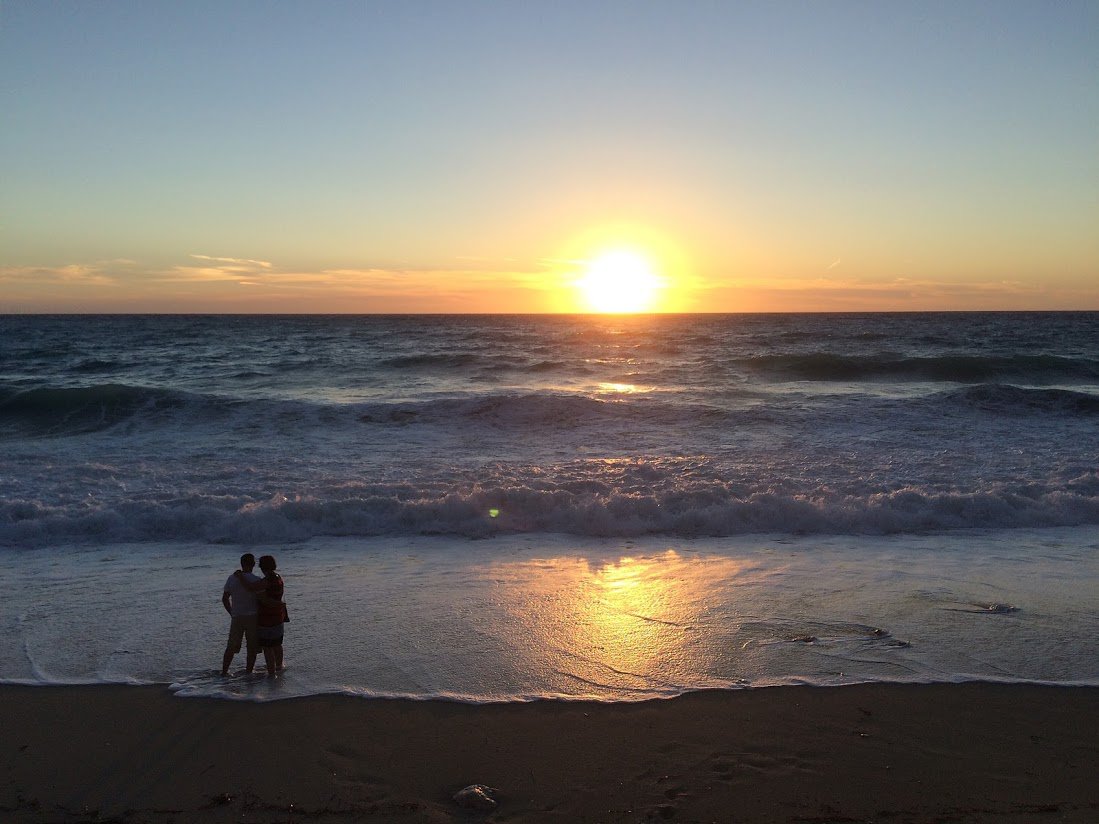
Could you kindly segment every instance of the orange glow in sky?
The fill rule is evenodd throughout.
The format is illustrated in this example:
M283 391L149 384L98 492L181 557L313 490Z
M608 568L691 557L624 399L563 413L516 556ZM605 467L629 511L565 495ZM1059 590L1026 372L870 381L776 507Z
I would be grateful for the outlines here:
M0 141L0 312L386 313L705 312L1099 309L1099 154L1095 153L1099 87L1094 81L1099 4L1091 3L947 5L932 14L918 4L642 4L614 1L603 4L433 4L431 15L402 4L216 4L216 12L176 3L168 26L160 4L7 3L0 33L0 83L6 115Z

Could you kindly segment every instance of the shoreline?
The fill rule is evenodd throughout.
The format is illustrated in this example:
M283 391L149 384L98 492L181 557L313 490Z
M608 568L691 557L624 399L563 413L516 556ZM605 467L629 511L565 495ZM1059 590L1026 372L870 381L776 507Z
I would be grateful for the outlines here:
M1099 687L968 682L956 684L866 684L837 687L790 686L690 693L674 698L632 703L556 702L484 704L324 695L260 702L174 696L166 687L111 685L51 686L0 685L2 791L0 811L7 822L208 822L509 821L513 822L652 821L836 822L889 821L1033 822L1099 820L1099 738ZM462 809L451 800L454 792L474 782L496 787L499 807L489 814Z
M313 539L281 552L292 622L287 628L288 677L272 684L217 678L217 653L224 648L228 622L216 599L244 547L168 541L159 544L50 548L48 577L38 552L4 553L0 573L12 583L0 613L15 630L0 641L7 683L92 683L100 679L130 685L172 682L180 692L261 699L332 692L487 701L589 696L600 701L663 698L683 690L806 683L837 686L869 681L921 683L978 679L1099 686L1099 613L1090 609L1099 568L1093 529L1060 528L903 536L755 536L736 540L701 538L673 545L661 539L587 541L555 534L466 542L436 535L404 540ZM88 602L111 612L111 626L73 633L85 622ZM164 560L186 558L188 572L165 589ZM169 597L176 606L171 612L150 614L146 606ZM333 625L331 615L349 616Z

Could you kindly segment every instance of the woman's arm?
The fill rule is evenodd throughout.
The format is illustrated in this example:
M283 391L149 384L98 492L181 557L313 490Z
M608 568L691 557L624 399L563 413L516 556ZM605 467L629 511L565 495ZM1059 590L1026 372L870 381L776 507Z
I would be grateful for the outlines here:
M271 605L282 603L281 599L272 597L265 592L259 592L256 596L258 602L265 606L273 606Z

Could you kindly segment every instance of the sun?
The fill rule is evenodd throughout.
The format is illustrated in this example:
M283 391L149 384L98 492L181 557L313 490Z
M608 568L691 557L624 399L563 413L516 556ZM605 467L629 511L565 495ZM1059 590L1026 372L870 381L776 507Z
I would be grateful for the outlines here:
M652 310L657 302L658 292L664 285L661 278L656 274L650 261L641 253L621 249L604 252L587 262L583 276L577 283L585 304L592 311L602 313L632 313Z

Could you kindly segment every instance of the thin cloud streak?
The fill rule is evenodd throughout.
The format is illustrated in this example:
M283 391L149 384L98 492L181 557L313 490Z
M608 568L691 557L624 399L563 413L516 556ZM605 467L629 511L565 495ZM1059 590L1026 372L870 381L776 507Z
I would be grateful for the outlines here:
M441 291L465 295L478 290L499 287L502 281L527 288L540 288L546 274L538 272L502 272L497 269L485 270L470 268L337 268L314 271L283 271L269 261L190 254L189 258L220 264L213 266L197 266L179 265L150 274L150 279L162 283L185 284L213 284L221 282L264 287L276 290L335 289L364 296L401 294L413 297L437 294Z
M191 254L188 256L194 259L218 263L228 263L249 266L257 266L268 269L272 267L272 263L268 261L238 258L224 257L216 257L198 254Z
M10 266L0 267L0 283L40 285L53 285L104 287L117 285L117 278L104 272L98 265L78 264L71 264L58 267L30 266Z

